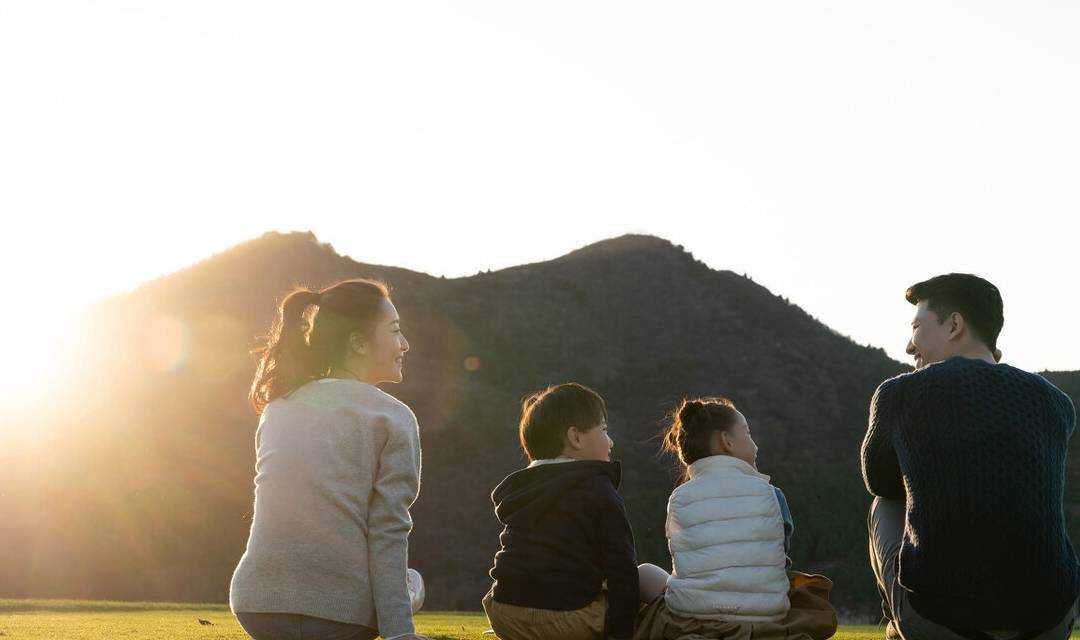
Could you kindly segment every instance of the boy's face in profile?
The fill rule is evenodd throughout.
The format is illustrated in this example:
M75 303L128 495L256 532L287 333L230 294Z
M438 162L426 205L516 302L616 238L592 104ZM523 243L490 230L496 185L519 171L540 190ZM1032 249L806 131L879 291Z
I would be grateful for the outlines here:
M606 423L602 423L587 431L581 431L573 426L567 431L564 451L567 456L582 460L590 460L609 461L613 442L608 435L608 427Z

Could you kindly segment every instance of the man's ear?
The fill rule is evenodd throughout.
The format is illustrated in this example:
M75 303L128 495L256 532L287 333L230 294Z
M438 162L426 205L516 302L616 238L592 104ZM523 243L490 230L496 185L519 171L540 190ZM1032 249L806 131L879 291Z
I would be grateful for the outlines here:
M958 312L954 312L949 315L946 321L948 324L948 339L953 340L958 339L962 334L966 326L965 318Z
M999 349L995 349L993 353L993 356L995 360L995 362L1000 362L1002 358L1002 351Z

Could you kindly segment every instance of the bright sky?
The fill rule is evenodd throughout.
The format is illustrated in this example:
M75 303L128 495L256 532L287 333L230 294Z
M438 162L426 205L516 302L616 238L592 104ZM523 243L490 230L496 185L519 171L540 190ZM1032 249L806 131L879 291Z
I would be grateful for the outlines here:
M1077 299L1080 192L1080 4L1063 2L597 2L40 2L0 1L0 204L6 236L0 266L9 275L5 297L20 304L2 315L0 331L22 337L8 363L33 357L62 313L189 264L267 230L309 230L355 259L454 276L555 257L591 242L629 232L653 233L684 246L714 268L746 273L859 343L880 346L902 361L912 309L902 298L908 284L945 271L973 271L998 283L1006 300L1005 359L1028 369L1080 369L1080 303Z

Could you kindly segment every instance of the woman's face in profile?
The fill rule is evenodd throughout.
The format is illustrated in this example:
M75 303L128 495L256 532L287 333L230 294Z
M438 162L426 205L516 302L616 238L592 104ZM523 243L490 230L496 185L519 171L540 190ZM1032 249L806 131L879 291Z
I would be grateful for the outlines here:
M400 318L395 306L389 299L383 299L377 320L368 345L367 356L367 368L374 383L387 382L400 383L403 378L403 361L405 353L410 349L409 344L401 329Z

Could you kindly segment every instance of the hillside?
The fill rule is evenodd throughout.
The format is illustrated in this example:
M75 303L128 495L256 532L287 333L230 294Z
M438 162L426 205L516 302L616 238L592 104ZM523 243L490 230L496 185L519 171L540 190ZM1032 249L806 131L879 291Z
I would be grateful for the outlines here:
M596 388L609 402L611 433L625 468L623 488L642 560L669 566L663 536L663 509L675 478L670 461L657 456L659 429L666 413L683 395L722 394L733 398L750 420L761 451L760 465L788 495L796 522L793 554L798 568L829 573L837 581L836 600L846 611L874 612L876 598L865 556L865 509L869 503L858 474L858 450L865 428L869 398L879 381L908 369L879 350L858 345L746 277L709 268L679 247L650 236L628 236L600 242L554 260L454 280L354 261L307 233L270 233L90 309L80 326L79 369L60 381L61 400L32 419L13 417L22 436L1 454L0 597L223 601L250 525L255 417L244 398L254 365L250 351L272 318L274 300L295 283L322 285L350 276L377 277L390 283L411 345L404 384L385 388L414 408L421 425L424 454L423 488L414 512L410 562L428 578L428 606L434 609L477 609L499 532L488 495L501 477L522 464L515 432L520 397L548 383L575 380ZM1080 393L1080 373L1047 374L1076 398Z

